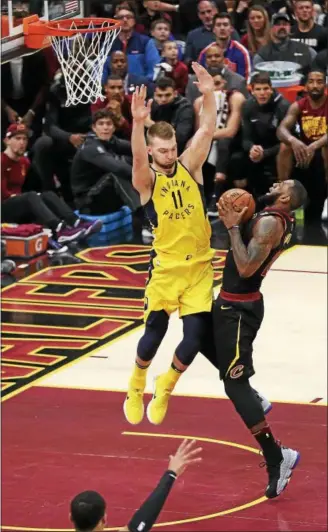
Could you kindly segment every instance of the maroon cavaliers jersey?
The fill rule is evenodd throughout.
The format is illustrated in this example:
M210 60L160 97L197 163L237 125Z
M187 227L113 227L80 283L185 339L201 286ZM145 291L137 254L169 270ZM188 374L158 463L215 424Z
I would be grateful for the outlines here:
M271 250L267 258L253 275L246 278L242 278L239 273L234 258L232 248L228 252L226 258L225 266L223 274L222 289L224 292L232 294L246 294L258 292L261 286L263 279L273 263L288 245L291 239L294 228L294 219L285 212L273 207L269 207L253 215L251 220L244 225L241 234L242 239L246 248L253 236L253 229L255 224L262 218L268 216L276 216L282 220L284 229L280 242L277 247Z
M322 137L327 132L328 118L328 97L326 96L322 105L318 108L312 108L309 96L306 96L297 102L300 110L298 121L300 129L300 137L303 142L308 145Z

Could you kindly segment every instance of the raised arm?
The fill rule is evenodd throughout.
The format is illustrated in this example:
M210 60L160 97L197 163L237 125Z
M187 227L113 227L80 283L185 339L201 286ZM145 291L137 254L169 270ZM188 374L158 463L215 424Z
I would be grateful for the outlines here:
M234 259L240 276L244 278L250 277L257 271L267 258L271 250L277 247L283 233L283 227L278 217L270 216L260 219L255 226L253 236L247 247L244 244L240 234L239 225L245 209L240 213L235 212L222 198L218 203L220 218L228 229Z
M143 84L141 87L137 87L132 97L132 101L131 110L133 118L132 134L131 139L131 144L133 159L133 164L132 181L133 185L140 195L148 193L152 186L152 174L149 165L147 147L145 137L145 122L150 113L152 100L149 100L146 106L146 88Z
M188 169L195 179L197 181L202 183L201 169L207 158L209 152L216 126L216 105L214 93L214 82L212 77L202 66L197 63L192 63L192 67L198 79L195 83L200 91L203 95L203 106L199 124L199 128L192 139L189 148L181 155L180 160Z
M186 468L190 465L201 461L201 457L198 456L202 449L196 447L196 443L193 439L192 441L184 440L174 456L170 456L169 469L165 472L157 486L142 505L135 513L127 526L119 530L119 532L136 532L140 531L147 532L151 530L161 511L170 492L176 478L183 473Z

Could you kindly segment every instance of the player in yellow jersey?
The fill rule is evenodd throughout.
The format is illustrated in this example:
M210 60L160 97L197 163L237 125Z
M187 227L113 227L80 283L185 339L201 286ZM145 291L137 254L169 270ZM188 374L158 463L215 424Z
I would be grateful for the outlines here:
M167 331L170 314L178 309L183 322L183 339L176 349L171 366L167 372L156 379L154 395L147 408L147 417L152 424L160 424L165 417L170 396L179 378L191 363L201 347L202 338L205 333L204 314L211 311L213 296L213 275L212 260L214 253L210 245L211 228L206 213L203 189L202 167L208 155L216 125L216 107L213 78L202 66L193 62L192 67L197 77L196 84L203 95L203 106L199 128L188 147L178 159L175 132L169 123L159 122L152 125L147 132L147 145L145 138L145 122L150 113L151 101L146 105L146 90L144 86L136 89L132 99L133 128L132 133L133 171L133 185L140 194L141 202L152 225L154 237L148 280L145 293L145 332L138 344L137 355L124 406L125 417L132 424L140 424L144 415L143 395L146 383L147 370ZM149 165L149 154L153 164Z

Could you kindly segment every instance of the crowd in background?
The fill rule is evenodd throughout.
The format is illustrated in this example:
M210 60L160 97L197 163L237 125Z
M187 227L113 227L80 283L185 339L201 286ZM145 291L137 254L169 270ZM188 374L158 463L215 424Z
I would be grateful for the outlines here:
M302 181L308 190L310 201L305 213L309 217L327 219L327 146L328 102L326 88L328 58L327 35L327 0L315 3L311 0L199 0L181 0L176 4L154 0L116 0L111 5L100 1L92 2L92 15L115 18L121 22L121 31L114 42L102 76L104 97L93 103L67 107L64 78L52 48L14 59L1 66L2 158L1 180L2 194L2 222L23 224L33 220L51 229L55 242L65 242L83 237L98 228L83 222L79 215L101 215L114 212L126 204L136 213L140 210L139 198L132 186L132 157L130 140L132 127L131 97L136 86L143 84L147 86L149 98L153 98L148 126L163 119L175 127L179 154L185 149L198 127L203 102L190 67L193 60L201 62L214 78L217 107L217 127L207 161L203 168L208 214L213 218L218 216L215 204L225 189L236 186L250 190L256 197L266 193L275 180L296 177ZM272 84L269 74L258 68L260 63L279 60L299 64L299 85L306 86L295 96L299 103L297 110Z

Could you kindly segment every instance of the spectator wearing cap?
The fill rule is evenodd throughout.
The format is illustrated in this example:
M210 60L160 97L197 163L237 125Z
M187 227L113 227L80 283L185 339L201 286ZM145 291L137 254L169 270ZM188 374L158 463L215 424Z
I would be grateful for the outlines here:
M122 78L118 75L113 74L109 76L104 87L105 99L99 98L96 103L91 104L91 111L93 113L101 109L107 109L111 114L115 129L115 135L119 138L130 140L132 131L132 121L131 106L129 98L124 93L124 84Z
M19 120L25 123L27 127L31 128L34 139L40 134L42 129L42 119L47 89L50 83L49 72L43 50L36 53L18 58L1 65L1 91L2 136L4 136L6 128Z
M225 87L227 91L231 91L236 90L242 93L247 98L249 97L249 93L247 87L245 78L229 69L225 62L224 51L222 47L215 43L208 47L205 53L205 65L207 69L213 68L217 69L221 69L221 74L226 83ZM186 90L186 98L192 103L201 95L197 87L194 83L197 80L195 75L190 75Z
M160 55L153 41L147 36L135 31L136 20L134 12L128 8L119 8L116 17L121 23L121 30L119 34L113 42L112 51L122 51L127 54L128 62L128 71L138 76L144 76L151 80L153 79L154 69L155 65L160 61Z
M184 95L188 81L188 68L183 62L178 60L178 47L176 41L166 41L163 46L162 55L162 62L155 67L155 78L156 82L161 77L171 77L175 82L177 92L181 95Z
M29 132L24 124L12 124L7 131L5 140L6 148L1 155L1 191L2 201L1 205L2 213L2 222L22 224L29 223L39 223L52 231L52 237L60 243L64 243L76 240L100 229L102 224L98 221L93 224L84 224L74 213L71 208L52 191L48 191L41 194L34 192L21 192L31 162L24 154L27 147Z
M123 81L125 95L131 98L134 91L135 91L135 87L143 85L147 86L147 96L151 98L153 94L154 88L154 83L144 76L136 75L128 71L128 63L127 56L124 52L120 51L116 51L111 53L109 60L105 66L103 74L103 84L105 84L110 74L116 75L120 76Z
M64 78L60 70L56 75L49 94L46 109L44 129L45 134L36 141L33 150L33 165L37 172L41 180L43 190L55 190L56 188L54 177L56 175L61 185L61 192L63 196L69 204L72 200L72 193L70 187L69 171L71 162L78 147L84 142L86 134L89 132L91 125L91 113L90 104L81 104L66 107L66 88Z
M193 134L194 124L194 111L190 102L184 97L178 94L174 80L168 77L164 77L157 80L154 96L154 100L152 104L150 118L147 118L145 125L147 129L156 122L163 121L169 122L175 130L178 148L178 153L181 154L185 148L187 143Z
M291 39L297 42L301 42L311 47L317 52L327 49L328 41L327 29L314 22L314 7L313 0L294 0L295 9L296 23L291 29Z
M227 13L222 13L215 16L213 20L213 32L216 37L216 42L224 51L225 62L231 70L242 76L247 80L250 78L252 67L250 55L247 49L239 42L231 38L233 29L231 16ZM210 45L201 51L198 60L201 64L205 64L205 54L207 49Z
M298 63L301 68L301 72L305 75L309 70L316 53L305 44L291 40L291 26L289 16L283 13L278 13L272 16L271 38L271 42L260 48L258 52L254 57L253 61L255 66L261 62L282 61Z

